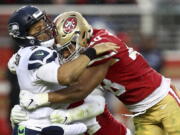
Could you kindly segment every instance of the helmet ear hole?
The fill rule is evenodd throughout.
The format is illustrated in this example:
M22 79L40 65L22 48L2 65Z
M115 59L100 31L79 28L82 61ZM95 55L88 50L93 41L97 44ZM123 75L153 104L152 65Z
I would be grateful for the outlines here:
M28 22L33 18L31 16L28 16L27 20Z

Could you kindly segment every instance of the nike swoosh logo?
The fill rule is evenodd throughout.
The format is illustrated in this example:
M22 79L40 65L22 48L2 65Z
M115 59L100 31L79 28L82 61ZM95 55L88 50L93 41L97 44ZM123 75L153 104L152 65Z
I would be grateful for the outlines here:
M30 106L34 100L33 99L29 99L31 100L28 106Z
M66 115L64 122L65 124L67 120L67 116Z

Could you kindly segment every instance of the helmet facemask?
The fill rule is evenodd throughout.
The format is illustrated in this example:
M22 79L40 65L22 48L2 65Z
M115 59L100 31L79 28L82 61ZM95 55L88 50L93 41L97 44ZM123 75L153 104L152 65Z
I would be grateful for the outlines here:
M55 38L56 33L55 29L55 25L51 22L45 14L44 13L44 17L36 23L32 26L32 30L33 28L33 26L38 24L37 23L40 23L44 26L40 26L43 27L41 30L30 35L30 36L35 38L35 39L39 41L40 45L47 47L52 47L54 45L55 41L54 36Z
M76 58L80 55L80 53L84 51L84 47L80 46L78 41L79 37L79 33L76 33L72 39L72 40L63 45L57 44L55 47L55 48L59 54L60 62L62 64L63 64L72 60Z

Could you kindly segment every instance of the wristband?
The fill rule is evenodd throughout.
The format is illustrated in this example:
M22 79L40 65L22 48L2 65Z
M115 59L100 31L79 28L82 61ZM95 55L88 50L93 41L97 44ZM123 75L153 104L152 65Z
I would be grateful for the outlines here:
M38 106L50 105L48 104L50 104L49 100L48 93L39 93L41 94L37 94L36 97L36 98L38 102Z
M90 60L91 60L95 59L97 55L96 54L96 50L93 48L89 48L85 50L82 54L86 55Z

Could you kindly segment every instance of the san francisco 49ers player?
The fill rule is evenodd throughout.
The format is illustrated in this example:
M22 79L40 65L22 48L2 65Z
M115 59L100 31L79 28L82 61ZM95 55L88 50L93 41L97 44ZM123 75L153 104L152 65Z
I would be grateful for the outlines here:
M58 47L62 60L66 62L75 58L83 47L91 47L95 46L100 43L111 42L117 44L120 48L117 53L113 52L106 53L94 60L86 70L93 68L113 58L117 62L110 67L109 68L105 78L102 83L105 90L109 90L111 92L120 100L121 100L134 115L134 122L136 130L135 135L164 135L164 130L170 135L179 135L180 131L180 99L178 96L177 92L171 85L171 80L163 76L150 67L141 54L129 47L118 38L107 31L103 29L93 29L87 22L80 13L72 11L73 12L66 12L57 17L55 21L56 26L58 30L59 38L58 37L60 45ZM51 92L47 93L49 98L48 102L60 102L64 100L65 96L62 97L62 92ZM79 95L79 92L73 94L75 98L78 94L80 100L92 90L90 84L86 84L88 88L85 88ZM95 81L98 78L93 78L92 74L96 74L96 72L91 72L91 77L87 77L84 83ZM102 70L103 68L102 66L97 70ZM71 93L71 98L73 97ZM83 83L80 84L83 86Z

